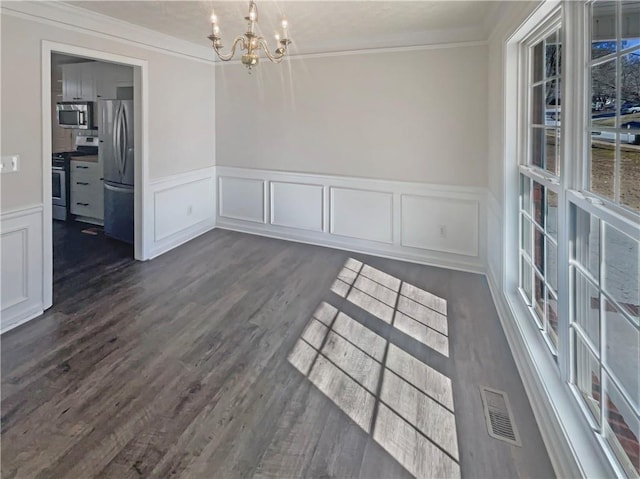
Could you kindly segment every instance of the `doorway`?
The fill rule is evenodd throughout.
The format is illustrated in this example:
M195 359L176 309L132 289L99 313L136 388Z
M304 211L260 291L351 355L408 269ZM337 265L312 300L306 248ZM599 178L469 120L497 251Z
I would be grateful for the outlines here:
M128 262L147 259L145 252L145 192L148 181L148 154L146 145L147 81L147 61L72 46L45 41L42 48L43 146L43 162L44 310L53 305L54 279L70 284L89 279L92 274ZM100 125L106 130L116 115L122 122L122 127L116 132L120 148L113 163L118 176L116 180L104 173L105 156L98 153L100 137ZM85 122L82 128L59 128L60 120L56 109L58 101L69 102L73 108L76 103L87 110L76 118ZM67 153L66 158L54 169L53 153ZM48 73L67 68L66 82L61 76ZM96 91L96 82L91 80L91 72L100 79L101 91ZM110 191L103 185L105 178L109 179ZM110 108L103 121L98 115ZM59 176L65 177L66 186L60 181ZM72 190L72 179L79 185ZM60 195L66 198L66 208L61 200ZM128 141L123 141L127 131L129 136ZM71 165L78 169L74 176Z

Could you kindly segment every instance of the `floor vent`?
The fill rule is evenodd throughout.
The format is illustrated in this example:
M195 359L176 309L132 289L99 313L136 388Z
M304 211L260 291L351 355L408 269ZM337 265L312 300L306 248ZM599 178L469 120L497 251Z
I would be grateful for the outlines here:
M508 397L504 392L481 386L480 388L484 409L485 417L489 435L494 438L501 440L516 446L521 446L519 435L515 424L512 418L512 412Z

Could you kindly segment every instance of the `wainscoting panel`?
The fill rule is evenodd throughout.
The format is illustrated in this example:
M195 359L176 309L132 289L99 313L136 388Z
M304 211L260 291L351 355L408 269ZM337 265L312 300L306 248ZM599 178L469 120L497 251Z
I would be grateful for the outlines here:
M9 308L28 299L28 287L27 283L28 273L28 228L22 228L13 231L3 232L2 237L1 262L2 266L1 277L1 300L3 308Z
M321 232L324 230L323 219L324 188L320 185L291 183L285 182L271 182L270 195L271 202L270 207L270 223L274 225Z
M358 239L381 242L391 244L393 240L393 194L389 192L383 192L331 187L330 225L331 224L330 232L335 235L345 236Z
M151 249L151 258L155 257L213 228L215 224L215 175L214 168L207 168L152 181L150 185L154 215L153 242Z
M486 189L480 188L426 184L336 176L215 166L219 189L219 201L216 227L393 258L475 272L485 272L485 217ZM445 238L441 237L440 226L444 226Z
M478 217L479 209L477 201L438 197L402 195L402 246L440 251L471 256L478 256Z
M265 209L265 180L223 176L219 176L219 216L225 218L258 223L266 223Z
M5 332L42 313L43 309L43 258L42 205L3 214L0 218L0 252L1 288L0 301L1 309L0 332Z

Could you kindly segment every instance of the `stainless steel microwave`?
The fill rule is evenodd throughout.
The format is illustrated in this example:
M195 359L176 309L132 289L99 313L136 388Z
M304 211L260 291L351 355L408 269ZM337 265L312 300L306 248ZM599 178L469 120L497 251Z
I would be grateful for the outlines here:
M93 102L58 102L56 108L58 125L63 128L88 129L93 129Z

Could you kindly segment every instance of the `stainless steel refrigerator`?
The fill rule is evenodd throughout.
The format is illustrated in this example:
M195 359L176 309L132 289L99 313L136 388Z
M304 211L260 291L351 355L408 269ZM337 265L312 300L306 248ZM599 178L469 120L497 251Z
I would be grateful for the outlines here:
M134 131L133 100L105 100L98 102L99 124L99 157L103 168L104 188L104 227L105 235L129 243L133 243L134 237Z

